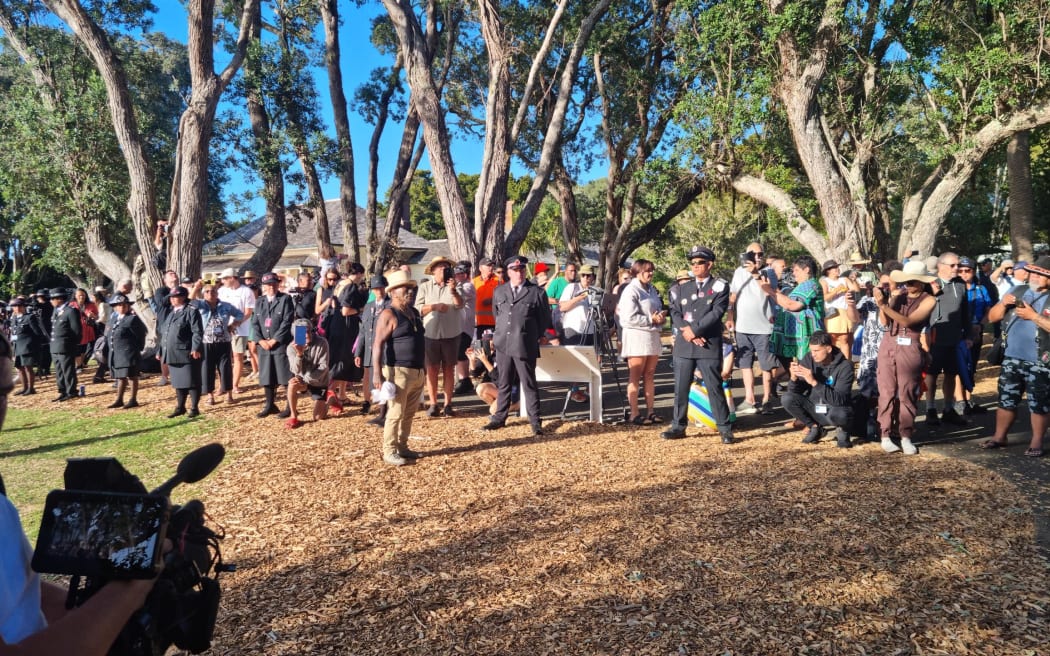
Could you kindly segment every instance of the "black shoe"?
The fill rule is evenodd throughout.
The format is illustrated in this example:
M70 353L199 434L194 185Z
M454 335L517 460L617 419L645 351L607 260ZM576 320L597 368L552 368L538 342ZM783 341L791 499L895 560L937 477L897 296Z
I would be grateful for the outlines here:
M736 441L731 431L720 432L721 440L721 444L732 444L736 442Z
M942 420L944 423L956 426L966 426L970 422L956 412L954 408L949 408L942 414Z
M972 403L968 403L965 409L964 414L969 415L984 414L988 413L988 409L981 405L976 404Z
M55 402L63 402L68 401L71 397L67 395L64 394L59 396L52 400L53 404Z
M533 436L543 436L544 432L540 424L532 424L531 428Z
M100 384L106 382L105 378L103 377L93 377L92 379L92 383L96 384Z
M818 425L814 425L810 427L808 432L801 442L803 443L810 444L818 442L823 433L823 429Z
M32 387L23 393L26 395L32 395L37 393L36 389Z
M454 388L454 394L463 394L468 393L473 391L473 386L469 378L461 378L456 384Z
M931 427L935 427L940 426L941 422L937 415L936 410L932 409L928 409L926 413L926 422L927 426Z
M186 414L186 410L183 408L176 408L173 412L168 415L167 414L167 418L172 419Z
M256 416L259 418L264 418L270 415L276 414L280 413L276 406L270 405L263 408Z
M382 413L366 422L368 424L378 426L385 426L385 417Z
M442 409L442 415L446 417L452 417L457 416L451 404L448 405L445 405Z
M439 408L435 405L431 405L426 412L427 417L432 418L439 416Z
M200 413L198 409L190 409L187 414L188 419L189 418L194 418L199 417Z
M502 428L506 425L504 423L494 420L490 420L486 425L482 426L481 430L497 430Z
M398 451L398 453L402 458L415 460L421 458L422 454L409 449L403 449Z
M670 428L664 431L660 434L660 438L668 440L681 439L686 437L686 433L684 429L678 428Z
M286 419L290 417L291 413L290 408L287 408L277 413L278 418L282 419Z
M842 428L838 428L836 432L836 443L839 448L852 448L852 445L849 432Z
M17 396L22 396L28 393L28 389L24 389L16 393L13 394Z
M368 415L370 411L371 405L370 401L364 401L361 406L360 413L362 415Z
M107 406L106 405L107 409L112 409L123 408L124 406L124 402L119 399Z
M139 407L139 403L135 400L134 399L124 404L123 408L126 409L130 409L134 408Z

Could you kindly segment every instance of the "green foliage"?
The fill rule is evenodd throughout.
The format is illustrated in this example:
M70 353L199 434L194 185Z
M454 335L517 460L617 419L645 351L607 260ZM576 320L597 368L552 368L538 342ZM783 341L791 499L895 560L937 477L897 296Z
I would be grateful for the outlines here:
M442 216L432 173L428 170L417 170L414 175L409 190L411 225L412 232L426 239L442 239L446 237L444 222Z

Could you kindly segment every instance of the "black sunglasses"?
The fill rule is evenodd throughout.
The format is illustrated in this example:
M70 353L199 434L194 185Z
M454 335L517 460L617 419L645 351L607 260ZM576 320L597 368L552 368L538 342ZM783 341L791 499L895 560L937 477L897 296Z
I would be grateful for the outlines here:
M708 265L711 263L710 262L706 260L701 259L699 260L693 260L689 263L694 266Z

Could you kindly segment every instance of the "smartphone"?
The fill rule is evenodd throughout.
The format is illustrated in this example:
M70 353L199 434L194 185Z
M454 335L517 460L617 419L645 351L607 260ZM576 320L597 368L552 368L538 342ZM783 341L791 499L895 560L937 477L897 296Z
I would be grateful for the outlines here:
M303 325L294 326L294 345L305 346L307 342L307 333L308 327Z
M1025 307L1025 303L1022 299L1017 299L1016 302L1016 307L1019 308L1023 308Z
M31 567L38 573L43 573L124 579L148 579L156 577L161 568L163 540L167 529L170 507L167 497L158 495L56 490L48 495Z

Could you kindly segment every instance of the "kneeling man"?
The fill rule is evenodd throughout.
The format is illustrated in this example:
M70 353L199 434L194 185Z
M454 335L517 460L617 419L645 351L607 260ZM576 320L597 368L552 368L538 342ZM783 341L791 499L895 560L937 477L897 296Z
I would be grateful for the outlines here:
M782 399L782 406L793 417L807 426L809 430L802 442L813 443L819 441L825 427L837 427L836 436L838 447L851 448L850 436L847 428L852 420L851 390L854 379L853 364L835 347L831 335L824 331L816 331L810 338L809 353L799 362L793 362L790 371L792 379Z
M326 390L330 381L329 354L329 346L325 338L316 334L313 323L310 319L300 318L293 323L293 332L297 330L305 332L305 344L295 341L287 346L287 352L291 376L287 385L287 399L290 416L286 422L288 428L296 428L301 425L297 410L297 401L300 394L308 393L314 401L313 417L315 421L327 418Z

